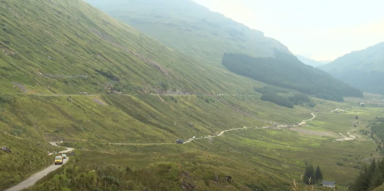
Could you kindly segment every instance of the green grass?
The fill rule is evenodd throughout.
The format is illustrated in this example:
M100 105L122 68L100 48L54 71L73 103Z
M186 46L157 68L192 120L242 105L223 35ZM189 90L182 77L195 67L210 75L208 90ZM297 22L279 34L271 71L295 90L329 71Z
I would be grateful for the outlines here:
M315 112L318 116L306 126L300 128L318 131L327 131L344 134L352 129L351 124L355 116L359 115L360 125L357 129L362 128L374 117L382 114L379 108L354 108L358 100L377 102L374 98L368 100L347 98L344 104L312 98L317 105L313 108L299 106L291 109L260 100L261 94L254 92L253 87L262 87L261 83L232 74L227 71L190 58L167 48L133 29L112 19L81 1L17 1L3 0L0 5L0 17L3 29L0 33L1 48L7 51L8 56L0 52L0 131L1 135L0 146L6 145L14 151L10 154L0 152L0 189L11 186L51 163L51 158L46 155L47 151L54 149L46 143L50 141L64 140L65 144L76 148L79 157L69 163L68 169L73 169L73 177L65 175L67 168L59 170L59 176L49 176L33 189L45 188L47 183L53 190L62 183L66 184L68 179L93 183L95 177L90 171L98 165L106 168L123 169L128 166L136 172L155 172L149 180L144 178L134 179L130 176L120 175L116 169L110 173L122 180L136 182L139 190L146 186L154 186L147 182L163 183L180 177L172 173L189 172L195 184L210 190L247 190L246 185L251 185L268 190L280 190L289 188L293 178L298 180L302 173L304 161L309 160L321 166L325 178L335 180L343 186L352 180L359 170L355 164L362 165L362 160L369 157L376 147L373 141L363 136L355 141L338 143L331 141L336 138L302 134L290 130L250 129L229 132L218 138L198 140L185 145L115 146L106 143L174 143L178 139L188 139L194 136L215 135L226 129L249 127L262 127L270 124L261 120L273 121L283 124L292 124L311 118L310 112ZM158 91L156 87L178 90L202 95L188 95L162 96L149 94ZM129 50L157 62L168 71L169 77L133 54ZM215 180L215 174L222 176L231 175L236 183L229 185ZM157 170L162 168L161 164L171 165L171 174L163 178ZM127 94L105 94L107 84ZM329 114L336 108L347 108L347 114ZM175 182L163 188L180 188L180 182ZM64 190L79 190L79 188L62 185ZM206 93L224 93L226 96L210 96ZM94 95L75 95L85 91ZM99 31L102 35L93 33L90 29ZM22 93L24 86L28 93ZM340 167L336 162L344 162ZM53 96L52 92L60 93Z
M53 158L48 156L46 151L53 151L56 149L51 146L44 140L40 139L27 138L22 138L1 132L0 147L5 146L11 150L11 153L0 151L0 189L6 188L27 178L35 172L40 170L53 163ZM0 122L0 126L2 127L2 132L5 128L8 129L12 128L6 123Z
M292 124L311 117L309 113L313 110L323 109L327 111L333 110L333 103L317 104L315 108L299 107L293 110L268 103L260 101L258 96L222 96L218 98L207 96L164 96L148 95L101 95L97 97L107 105L101 105L94 101L95 96L72 96L72 104L68 101L66 96L31 96L15 96L16 101L3 105L5 111L4 115L7 120L12 118L16 121L24 122L23 127L28 131L18 137L26 137L33 128L29 124L39 123L41 133L54 140L60 136L66 141L66 145L93 151L96 156L95 161L117 165L121 167L129 166L137 170L144 169L154 163L165 162L176 164L184 164L188 167L192 168L198 164L206 165L219 171L236 177L236 182L242 185L254 183L258 185L272 177L274 181L268 183L272 190L282 184L289 185L292 178L298 179L302 173L304 161L308 160L322 167L325 178L336 180L338 184L347 185L359 171L358 167L363 164L361 160L370 156L376 147L373 141L363 137L357 141L337 143L332 141L336 138L302 134L289 130L282 131L263 129L240 130L227 133L222 137L216 138L211 142L207 140L199 140L187 145L135 146L116 146L103 144L111 142L134 143L172 143L179 138L187 139L193 136L215 135L222 130L247 126L256 126L260 127L266 124L257 120L257 118L280 122L282 124ZM312 130L313 124L318 124L315 130L345 133L352 129L351 122L356 113L367 113L359 116L363 127L368 119L374 118L379 109L371 108L352 108L346 114L331 114L327 112L319 112L316 119L303 128ZM338 166L336 162L342 162L344 166ZM12 127L6 131L11 132ZM207 104L206 99L211 100ZM230 107L236 107L237 111Z
M6 0L1 2L0 11L1 28L0 33L0 63L1 93L19 93L25 90L29 93L67 93L76 94L80 92L97 93L106 93L109 86L115 91L138 93L159 91L165 92L164 87L169 91L187 92L191 93L252 92L252 88L261 84L249 79L235 75L223 69L219 69L170 49L130 27L113 19L102 12L82 1L60 1L51 3L44 0L25 2L18 2ZM19 84L23 87L15 86L14 82Z

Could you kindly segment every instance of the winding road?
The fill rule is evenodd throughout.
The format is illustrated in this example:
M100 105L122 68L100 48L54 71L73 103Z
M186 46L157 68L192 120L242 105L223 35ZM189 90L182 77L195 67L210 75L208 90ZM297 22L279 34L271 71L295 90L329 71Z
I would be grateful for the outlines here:
M19 191L30 187L34 185L35 185L35 183L50 173L62 167L62 165L56 165L54 164L37 173L31 176L27 179L20 183L10 188L5 190L6 191ZM66 148L66 150L58 152L61 153L68 153L73 151L75 149L71 148ZM64 165L69 161L69 157L66 157L68 158L64 160L63 165ZM50 144L54 146L59 146L54 142L50 142Z
M27 188L32 186L38 181L50 173L62 167L62 165L54 165L54 164L37 173L33 175L27 179L17 185L5 190L6 191L19 191ZM212 135L197 137L195 136L185 141L183 144L187 144L192 142L196 140L205 139L211 139L217 137L223 136L225 133L233 131L245 130L252 129L265 129L269 128L269 126L261 127L263 128L253 127L247 127L245 126L241 128L234 128L222 131L216 135ZM110 145L118 145L143 146L166 145L177 144L175 143L107 143ZM277 125L277 123L273 123L279 127L286 127L290 126L293 127L302 125L311 120L316 119L316 114L312 113L311 112L312 118L304 120L297 125ZM68 153L73 151L75 149L71 148L66 148L66 150L58 152L61 153ZM50 142L51 145L56 146L60 146L54 142ZM67 163L69 161L69 157L64 161L63 165Z
M231 128L233 129L224 130L219 133L215 135L202 136L198 137L195 136L183 142L183 144L188 144L196 140L206 139L210 139L222 136L223 135L228 132L235 131L253 129L266 129L271 127L269 126L265 126L261 128L255 127L248 127L244 126L243 128ZM164 145L168 145L177 144L175 143L107 143L110 145L116 145L135 146L147 146ZM300 126L306 124L306 122L310 121L316 118L316 116L313 112L312 114L311 112L312 118L304 120L297 125L276 125L278 124L274 122L270 122L270 123L275 124L277 128L282 127L293 127Z

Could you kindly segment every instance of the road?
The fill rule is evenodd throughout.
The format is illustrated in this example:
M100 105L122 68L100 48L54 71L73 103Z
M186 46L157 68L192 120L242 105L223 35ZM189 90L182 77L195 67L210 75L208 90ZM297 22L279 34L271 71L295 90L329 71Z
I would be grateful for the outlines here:
M307 122L312 120L316 118L316 115L313 113L310 114L313 116L313 117L309 119L305 120L303 120L303 121L299 123L299 126L305 125Z
M62 167L62 165L54 165L54 164L37 173L31 176L27 179L17 185L5 190L6 191L19 191L35 185L35 183L50 173ZM66 148L66 150L58 152L61 153L66 153L71 152L75 149L71 148ZM66 160L65 158L63 165L64 165L69 161L69 157L68 156ZM50 142L50 144L54 146L59 146L54 142ZM52 156L52 160L53 162L53 158Z
M334 141L351 141L356 139L356 136L351 134L352 133L348 132L347 133L349 137L348 137L341 133L338 133L344 138L337 139Z
M52 165L47 168L33 175L24 181L13 187L6 190L4 191L19 191L27 188L34 185L35 183L44 177L51 172L53 172L63 166L61 165ZM255 127L245 127L241 128L234 128L222 131L216 135L210 135L202 137L193 137L184 142L183 144L187 144L192 142L196 140L205 139L210 139L224 135L227 132L243 130L254 129L259 129L261 128ZM146 146L157 145L161 145L176 144L174 143L109 143L107 144L114 145L128 145L132 146L134 145L138 146L141 145ZM304 124L307 122L316 118L316 114L312 113L311 112L312 118L305 120L302 121L299 126ZM71 152L75 149L71 148L66 148L66 150L58 152L61 153L66 153ZM55 142L50 142L51 145L56 146L60 146ZM63 165L67 163L69 161L69 157L65 160ZM262 127L261 129L267 128L269 127ZM292 125L293 127L297 125Z
M198 137L195 136L183 142L185 143L182 144L188 144L196 140L207 139L211 139L222 136L223 135L228 132L235 131L245 130L254 129L265 129L270 128L269 126L265 126L260 128L258 127L247 127L245 126L241 128L234 128L226 130L224 130L219 133L215 135L202 136ZM151 146L162 145L166 145L177 144L175 143L107 143L107 144L111 145L115 145L134 146ZM316 116L313 112L312 114L311 112L312 118L304 120L297 125L277 125L277 123L273 122L271 122L269 123L276 124L277 128L284 127L293 127L300 126L306 124L306 122L310 121L316 118Z

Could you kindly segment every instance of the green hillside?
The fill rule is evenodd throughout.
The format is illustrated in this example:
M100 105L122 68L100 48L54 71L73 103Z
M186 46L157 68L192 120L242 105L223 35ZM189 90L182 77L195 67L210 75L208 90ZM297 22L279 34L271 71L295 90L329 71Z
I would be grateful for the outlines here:
M360 89L367 92L375 93L384 94L384 84L382 83L384 80L384 43L380 43L376 45L360 51L356 51L339 58L332 62L319 68L331 74L337 78L347 83L352 86Z
M256 82L247 81L240 77L222 70L205 65L170 49L151 39L128 26L116 21L84 2L65 1L55 4L40 6L44 1L30 1L22 2L2 1L0 40L0 63L1 81L0 86L2 94L7 92L14 93L20 92L33 93L72 93L76 94L80 92L96 93L115 92L167 92L186 92L193 93L200 92L245 91L250 90ZM33 11L40 8L39 12Z
M259 31L253 30L218 13L212 12L206 8L190 0L180 0L176 1L162 0L114 0L110 1L96 0L85 0L104 11L113 17L126 23L168 46L181 52L197 58L201 61L215 64L219 67L223 53L242 53L251 55L257 57L271 57L275 49L283 52L290 53L288 49L279 42L273 39L265 37L263 33Z
M30 190L62 190L71 191L102 190L106 191L125 190L185 190L193 187L205 190L291 190L293 179L299 180L306 160L321 166L325 177L335 180L342 186L346 186L358 173L366 158L377 156L375 143L366 136L358 133L375 116L382 115L382 108L355 107L357 102L369 102L362 98L346 98L344 103L328 101L311 97L307 99L315 104L300 104L291 109L261 100L262 95L253 89L262 89L264 84L228 71L219 62L220 66L210 65L190 56L176 52L128 26L113 19L85 2L77 0L56 1L44 0L22 1L0 0L0 41L1 45L0 60L0 147L5 146L11 149L11 153L0 150L0 191L18 183L52 163L54 156L47 156L48 151L60 149L49 145L50 141L64 140L63 146L75 147L76 156L71 156L68 163L42 180ZM356 141L334 142L341 132L360 135ZM278 95L295 97L297 91L289 89ZM189 144L175 144L177 139L189 140L194 138ZM358 127L350 126L353 120L359 115ZM329 112L337 108L345 108L346 113ZM383 98L369 98L372 103L379 102ZM304 121L305 126L292 126Z
M125 22L157 40L181 52L194 57L203 63L212 63L219 64L223 59L223 55L229 53L243 54L262 59L276 58L276 51L293 56L285 46L273 39L267 38L259 31L253 30L222 15L212 12L192 1L188 0L173 1L161 0L131 0L127 1L117 0L110 1L94 0L86 0L91 4L99 8L115 18ZM289 58L295 61L285 62L276 62L270 71L264 75L274 76L276 80L264 80L257 78L256 80L275 85L280 85L277 81L283 82L292 74L281 75L279 69L284 68L289 70L298 71L297 68L302 68L294 81L289 82L290 86L286 84L282 86L327 99L341 101L343 96L362 96L361 92L355 90L325 74L304 66L298 59ZM254 73L249 75L260 76L255 70ZM306 88L296 84L305 84ZM314 70L318 75L312 76ZM278 61L286 59L284 58L277 58ZM217 65L220 70L222 65Z
M343 96L363 97L362 92L343 83L333 78L328 74L312 67L304 65L295 57L291 55L276 51L275 54L275 58L256 58L238 54L225 54L223 58L223 64L231 71L240 75L246 76L250 78L270 84L299 91L319 98L337 101L343 101Z

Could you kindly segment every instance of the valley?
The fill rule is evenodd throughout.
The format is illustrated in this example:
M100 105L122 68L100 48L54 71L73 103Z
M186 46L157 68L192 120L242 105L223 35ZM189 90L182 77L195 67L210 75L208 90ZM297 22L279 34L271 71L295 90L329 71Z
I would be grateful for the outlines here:
M206 165L206 168L221 172L235 178L242 184L259 184L257 180L264 182L271 176L279 178L266 184L273 189L289 183L291 178L299 179L304 161L311 160L321 165L325 176L336 180L340 186L347 186L349 182L344 180L352 179L359 170L358 166L364 165L359 160L379 155L375 150L375 143L363 134L356 141L340 143L332 141L340 137L320 133L323 132L344 133L348 131L354 132L360 129L351 126L351 122L358 114L361 121L360 128L366 125L369 120L382 113L380 108L359 108L354 106L355 98L347 99L347 103L341 103L317 100L315 108L298 108L294 110L277 107L272 104L258 101L257 95L227 96L216 97L212 96L182 95L100 95L99 99L107 105L101 105L93 101L93 96L77 95L72 95L72 104L66 100L67 96L49 96L23 95L31 98L31 103L38 100L40 107L44 105L39 101L48 100L50 104L59 104L66 114L62 112L56 113L54 107L48 110L60 121L49 124L49 118L41 117L39 121L41 127L51 140L59 139L64 140L63 146L76 148L80 164L83 159L92 164L102 163L113 164L121 167L128 166L133 169L145 169L152 164L163 163L179 164L188 169L196 166L186 161L184 155L196 156L197 164ZM114 113L113 117L105 122L114 123L123 120L131 114L137 112L128 111L141 109L150 115L144 118L137 116L130 116L131 122L124 125L127 130L114 128L114 132L103 132L103 127L92 127L95 123L90 121L81 122L81 115L88 119L100 112L105 113L109 110ZM145 127L139 123L152 128L161 127L166 127L174 129L171 136L161 138L158 130L139 133L136 126ZM200 137L206 135L206 139L192 141L188 144L175 144L176 140L182 138L186 140L193 136ZM66 120L77 121L76 126L84 128L87 132L63 126ZM298 124L306 121L304 126L291 128L277 128L286 124ZM37 117L37 113L23 109L23 113L32 119ZM118 100L121 105L124 99L131 108L117 107L113 103ZM206 117L204 111L201 116L198 112L209 108L214 114ZM345 109L345 113L333 113L334 106ZM161 118L152 118L153 114L164 111ZM250 166L254 167L258 173L247 170ZM261 112L268 110L274 111L273 115ZM226 155L231 156L222 162L217 163ZM320 132L312 134L299 132L305 131ZM219 99L223 100L234 107L223 104ZM195 120L191 120L190 114L196 115ZM66 131L55 131L60 126ZM96 157L91 159L87 158L88 154ZM94 118L96 123L100 123L99 119ZM128 132L116 134L117 131ZM336 162L344 163L342 167ZM222 112L215 116L214 112ZM21 109L25 104L18 105ZM67 109L62 107L68 104ZM77 107L68 107L73 104ZM206 99L211 100L207 104ZM222 133L228 130L232 132ZM215 134L220 136L213 138ZM311 115L314 110L316 114ZM46 127L57 127L52 129ZM120 144L109 144L116 142Z
M44 0L26 1L0 0L0 115L0 190L19 190L25 187L27 191L63 190L68 191L168 190L267 191L287 191L296 186L292 180L298 181L300 188L306 189L301 180L306 164L320 165L325 179L335 181L338 189L346 189L370 161L382 156L378 139L370 131L369 127L383 114L384 99L382 95L368 94L318 69L305 65L294 56L287 47L278 41L188 0L181 0L173 3L163 0L146 0L114 1L106 6L107 1L89 0L76 0L56 1ZM58 151L71 152L70 160L60 168L51 164ZM314 189L324 190L318 183Z

